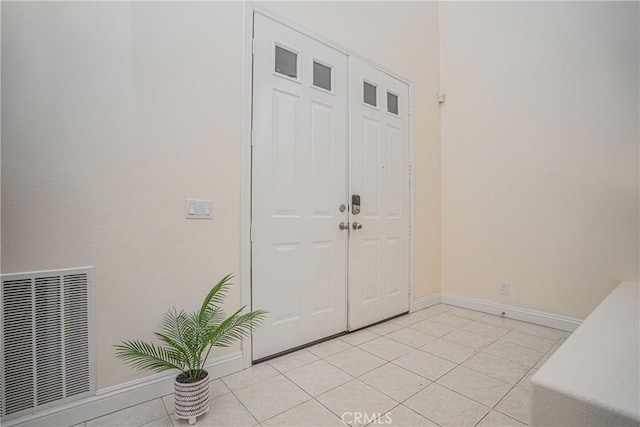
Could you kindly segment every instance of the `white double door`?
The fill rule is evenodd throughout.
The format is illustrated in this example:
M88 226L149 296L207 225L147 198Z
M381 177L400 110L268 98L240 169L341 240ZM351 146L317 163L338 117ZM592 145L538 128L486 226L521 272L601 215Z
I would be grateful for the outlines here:
M256 13L254 20L252 176L252 308L269 310L266 322L253 333L253 360L262 359L349 330L353 330L407 311L409 307L409 157L408 86L359 59L336 50L296 30ZM359 196L359 212L353 207Z

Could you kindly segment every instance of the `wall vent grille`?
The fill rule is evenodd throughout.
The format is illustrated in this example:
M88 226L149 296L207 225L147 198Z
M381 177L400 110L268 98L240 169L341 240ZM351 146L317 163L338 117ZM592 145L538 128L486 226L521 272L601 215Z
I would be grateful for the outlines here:
M38 412L37 411L95 394L95 371L93 333L93 268L83 268L2 275L2 288L0 293L1 321L0 344L0 414L4 420Z

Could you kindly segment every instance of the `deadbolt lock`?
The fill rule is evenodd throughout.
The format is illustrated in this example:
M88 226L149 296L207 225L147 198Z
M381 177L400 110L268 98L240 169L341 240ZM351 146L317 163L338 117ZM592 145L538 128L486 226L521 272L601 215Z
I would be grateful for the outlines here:
M352 196L352 214L355 215L359 214L361 209L360 208L360 196L356 194L355 194L353 195Z

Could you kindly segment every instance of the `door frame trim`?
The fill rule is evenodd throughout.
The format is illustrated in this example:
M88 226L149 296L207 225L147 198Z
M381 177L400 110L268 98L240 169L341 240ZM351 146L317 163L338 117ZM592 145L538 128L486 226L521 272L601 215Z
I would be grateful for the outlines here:
M415 221L414 150L414 86L413 81L325 37L310 30L299 24L252 1L243 2L243 30L244 36L242 62L242 124L240 170L240 272L239 276L241 305L252 309L251 252L251 220L252 198L251 180L252 174L252 120L253 98L253 31L254 15L258 13L343 53L350 57L358 57L375 68L408 85L409 93L409 172L409 234L409 307L413 303L414 265L414 251ZM243 368L252 366L252 345L251 338L244 338L241 345Z

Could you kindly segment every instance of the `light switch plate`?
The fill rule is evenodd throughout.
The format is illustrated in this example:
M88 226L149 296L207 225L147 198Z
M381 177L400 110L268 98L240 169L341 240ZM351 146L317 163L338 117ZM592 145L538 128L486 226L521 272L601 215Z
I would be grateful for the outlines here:
M212 219L212 200L194 199L186 199L185 204L185 219Z

